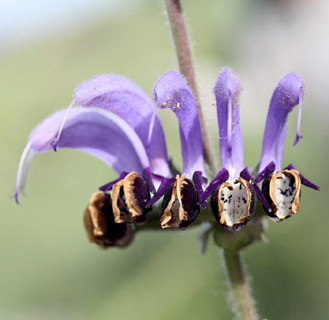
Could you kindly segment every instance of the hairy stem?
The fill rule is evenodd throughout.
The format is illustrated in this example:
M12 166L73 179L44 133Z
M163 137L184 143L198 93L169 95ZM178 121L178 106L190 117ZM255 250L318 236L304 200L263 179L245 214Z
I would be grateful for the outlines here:
M165 0L166 8L169 22L171 29L180 71L185 77L193 92L197 107L198 115L200 120L203 144L203 150L205 161L208 165L213 175L217 174L215 164L210 145L210 143L206 129L197 88L195 77L195 74L192 57L188 36L181 5L179 0Z
M238 319L245 320L257 320L258 318L255 308L253 300L250 294L243 267L239 251L233 251L224 250L224 259L227 272L229 280L229 285L232 292L233 297L234 301L234 311L236 312Z

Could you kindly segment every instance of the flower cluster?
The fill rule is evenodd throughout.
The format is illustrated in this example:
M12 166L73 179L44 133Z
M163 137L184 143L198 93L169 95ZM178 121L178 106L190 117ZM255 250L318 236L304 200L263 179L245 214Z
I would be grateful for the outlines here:
M122 76L110 74L99 75L80 84L74 92L74 98L68 109L57 112L46 119L33 130L21 158L17 175L15 198L17 203L19 193L24 185L33 155L63 148L77 149L99 158L118 173L118 178L100 187L100 191L93 194L84 216L84 220L89 240L103 247L128 245L132 241L136 227L146 223L155 211L155 204L162 199L160 222L162 228L184 229L198 218L202 208L207 211L210 198L211 209L217 222L228 230L237 231L246 225L252 217L258 199L269 217L275 221L282 221L298 213L302 184L315 189L320 189L308 180L291 164L285 168L281 168L288 114L298 105L299 111L295 146L301 137L299 132L305 85L297 73L289 73L280 80L271 99L265 127L261 159L257 171L252 176L245 166L239 116L241 85L238 77L228 68L223 68L216 82L214 92L216 98L221 169L208 185L203 155L202 135L195 100L186 80L176 71L168 71L154 85L152 101L145 92L134 83ZM168 158L163 129L157 113L157 107L172 110L178 119L183 163L182 171L178 171Z

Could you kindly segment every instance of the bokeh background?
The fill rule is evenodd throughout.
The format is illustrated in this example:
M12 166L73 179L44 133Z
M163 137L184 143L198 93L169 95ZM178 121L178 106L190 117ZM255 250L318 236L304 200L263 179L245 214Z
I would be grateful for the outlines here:
M8 196L13 195L18 162L31 129L44 118L55 111L69 105L75 85L99 73L119 73L131 78L150 94L155 79L168 70L177 68L162 1L38 0L1 0L0 5L0 94L1 144L0 217L0 319L7 319L215 319L232 319L220 251L211 242L205 255L198 254L198 227L182 232L139 233L131 247L124 250L111 249L104 251L87 242L82 223L82 213L91 195L98 186L115 177L114 173L98 160L82 153L66 150L37 156L32 164L26 189L27 193L18 207ZM329 4L326 0L299 1L223 0L185 1L184 3L193 44L199 87L211 140L218 160L217 128L212 87L222 67L228 65L239 75L244 86L241 102L241 123L244 139L246 165L253 166L259 160L263 130L269 99L278 80L286 73L293 70L301 74L307 85L302 124L303 139L297 147L292 147L297 117L296 111L290 115L284 164L293 162L301 172L321 186L321 193L304 188L300 214L278 225L269 221L268 236L270 243L258 243L247 249L243 255L249 273L255 299L261 316L267 319L328 319L329 274L328 233L329 218L328 209L328 140ZM159 110L167 137L169 153L180 163L177 123L169 111Z

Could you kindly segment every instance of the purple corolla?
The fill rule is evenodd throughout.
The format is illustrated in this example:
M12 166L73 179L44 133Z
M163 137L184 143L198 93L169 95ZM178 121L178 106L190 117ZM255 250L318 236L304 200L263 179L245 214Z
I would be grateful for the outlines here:
M217 111L217 116L219 131L219 144L221 163L222 168L206 190L202 198L203 199L207 197L211 194L211 207L217 221L219 223L229 230L233 231L237 231L247 224L250 220L255 208L255 192L254 188L251 184L250 178L245 178L241 173L244 168L243 144L242 140L239 115L239 99L242 88L239 78L228 68L224 68L217 79L214 91L216 97ZM259 189L260 199L264 201Z
M298 213L301 193L301 185L303 184L319 191L319 187L315 185L308 180L296 170L292 163L282 170L281 165L287 128L287 122L288 116L295 106L299 104L299 110L297 124L297 132L293 146L297 145L300 139L300 129L302 109L302 103L305 90L305 86L303 81L297 73L289 73L280 80L275 89L271 99L266 122L263 140L262 153L259 168L259 172L258 176L253 183L259 183L262 179L262 190L265 197L270 205L271 209L265 208L268 215L275 221L282 221Z

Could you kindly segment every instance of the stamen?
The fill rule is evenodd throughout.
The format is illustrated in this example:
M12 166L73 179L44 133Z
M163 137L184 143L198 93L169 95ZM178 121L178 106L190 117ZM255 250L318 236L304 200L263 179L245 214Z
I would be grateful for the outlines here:
M31 145L29 142L24 149L20 160L17 175L16 184L16 188L14 196L11 197L16 199L15 200L18 205L19 203L18 197L20 190L21 192L24 188L25 183L29 167L32 159L34 155L34 152L30 149Z
M58 141L59 141L61 133L64 127L64 125L70 110L74 105L75 104L75 100L73 100L70 104L66 111L65 115L64 116L58 132L57 136L53 142L52 143L53 150L56 152L57 150Z
M152 114L152 117L150 123L148 135L146 150L146 151L149 156L150 146L150 145L153 133L154 125L156 117L156 113L155 110Z
M302 113L302 93L303 89L304 88L300 87L299 98L299 110L298 114L297 127L295 140L293 146L295 146L297 145L299 141L302 137L300 134L300 129Z
M228 118L227 131L228 149L228 154L230 159L231 159L232 153L232 116L232 94L230 90L229 91L228 108Z

